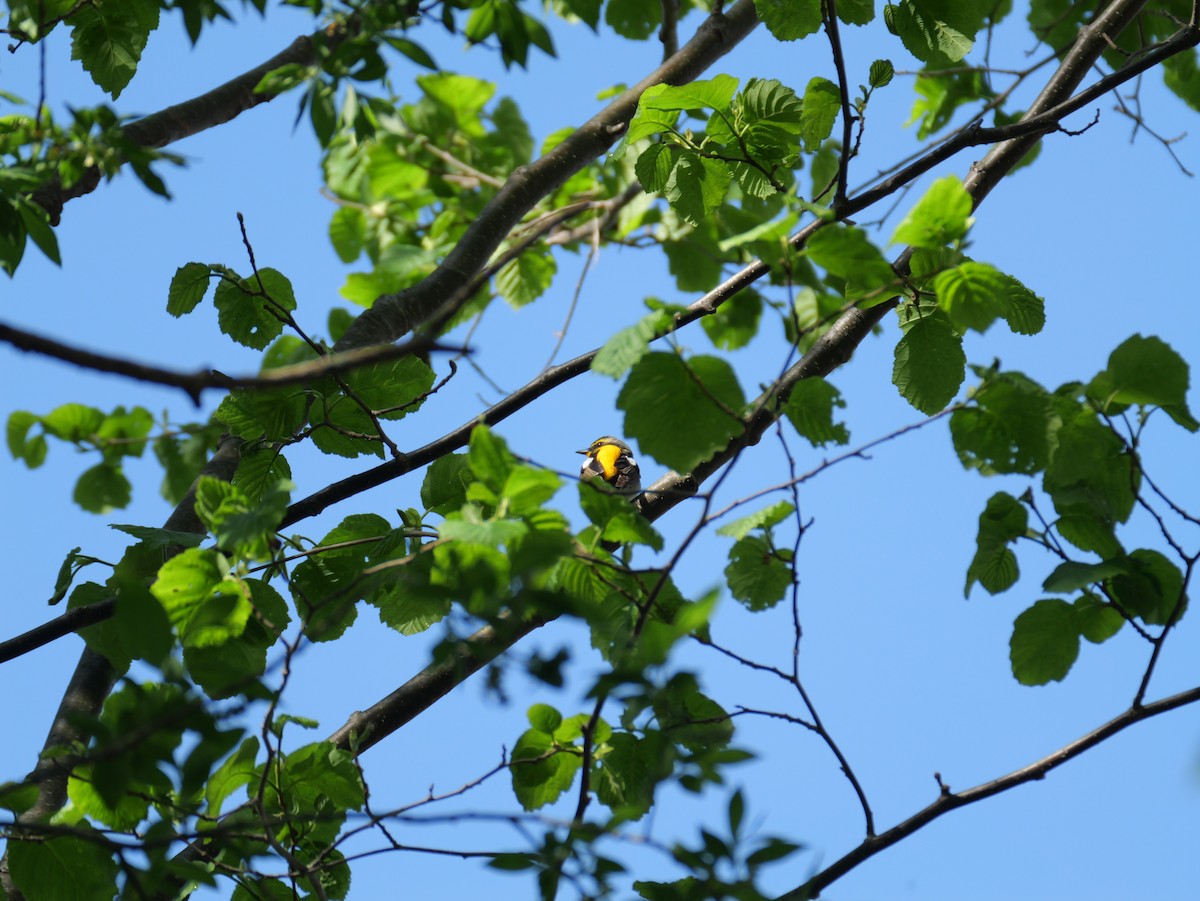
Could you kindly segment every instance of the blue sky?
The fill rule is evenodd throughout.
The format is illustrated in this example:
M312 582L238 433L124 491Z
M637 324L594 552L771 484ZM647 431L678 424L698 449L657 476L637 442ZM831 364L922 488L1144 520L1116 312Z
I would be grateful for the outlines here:
M979 512L993 491L1022 492L1026 483L962 472L943 422L832 469L802 489L803 514L814 519L800 550L804 682L870 796L882 829L935 799L934 771L959 790L1029 763L1123 710L1135 691L1148 649L1127 633L1100 647L1086 646L1066 682L1032 690L1015 684L1007 664L1011 619L1035 600L1051 561L1025 549L1022 582L1006 595L961 597ZM70 342L176 367L248 372L257 361L218 332L211 305L180 321L164 315L167 284L178 265L195 260L246 268L235 212L244 213L260 266L275 266L294 281L301 319L319 333L346 274L324 236L333 205L322 197L317 147L287 96L173 148L190 159L186 170L162 170L176 199L164 203L126 174L68 206L58 233L66 266L59 270L32 253L0 293L0 319ZM1194 365L1200 364L1200 318L1188 265L1194 257L1198 188L1153 140L1130 141L1130 126L1105 99L1097 126L1079 137L1051 136L1038 163L1000 184L976 215L972 254L1015 275L1047 300L1047 327L1033 339L992 332L967 342L972 363L1002 362L1050 386L1095 374L1115 346L1134 332L1161 336ZM950 815L855 871L824 893L834 899L1191 898L1200 872L1190 841L1200 821L1197 713L1186 709L1141 725L1038 782ZM524 707L541 699L571 714L586 708L579 693L597 666L579 629L555 625L526 647L572 646L582 676L553 694L512 672L507 707L469 683L363 758L376 806L397 806L466 783L494 764L524 728ZM108 523L160 524L167 512L152 459L131 464L134 504L105 518L80 512L69 501L74 478L93 461L54 445L47 465L33 472L0 456L3 544L10 574L2 636L17 634L58 612L44 606L63 556L73 547L114 560L127 540ZM828 751L809 733L743 716L736 741L759 758L729 775L747 791L752 822L809 848L772 874L771 887L784 891L861 839L862 815ZM429 46L444 67L494 80L519 102L537 139L589 116L609 83L638 80L658 59L658 45L626 46L611 34L557 27L558 62L534 55L529 73L505 73L490 53L431 38ZM179 21L165 18L118 109L143 114L202 91L271 55L310 26L303 14L289 8L215 29L190 50ZM366 609L345 640L306 649L295 666L285 708L320 720L322 736L419 670L428 643L387 632ZM208 414L220 397L210 392L198 412L179 394L0 349L0 414L23 408L42 413L70 400L104 407L139 404L183 422ZM498 427L517 452L565 471L578 464L573 451L601 433L622 431L612 380L588 374ZM552 291L519 313L495 304L473 339L479 365L509 391L536 375L554 346L583 260L563 255ZM585 283L559 361L590 349L639 316L646 295L685 302L653 254L606 248ZM0 778L14 777L30 768L82 643L71 637L3 666L0 711L10 740L0 744ZM489 873L476 863L416 854L384 854L357 864L351 898L388 897L401 877L409 897L530 898L528 879ZM894 320L830 380L844 392L853 445L922 419L890 386ZM711 72L775 77L798 89L829 66L823 41L778 45L761 29ZM901 76L875 100L852 185L908 153L911 79ZM727 597L714 624L715 637L736 649L786 667L792 639L787 606L751 617ZM403 448L421 446L499 398L466 371L396 435ZM694 646L682 656L720 702L799 711L793 696ZM1146 465L1182 506L1200 510L1194 442L1163 422L1149 432ZM668 791L646 829L660 840L693 839L698 822L723 822L724 791L697 798ZM404 842L471 849L523 848L521 835L507 827L456 824L405 829ZM418 473L339 506L295 530L317 539L345 514L417 506ZM102 100L70 61L66 34L48 41L48 99L58 109ZM1196 626L1186 617L1166 649L1150 697L1195 685ZM722 496L727 501L784 478L783 459L773 436L743 457ZM852 82L863 81L870 60L889 56L900 70L916 66L898 45L876 29L843 31ZM710 536L688 552L678 577L685 590L700 593L719 581L728 541ZM1148 76L1142 108L1153 127L1168 137L1194 128L1192 114ZM298 497L371 464L297 455L292 460ZM0 59L0 84L25 98L36 97L36 53L26 48ZM444 810L510 812L517 808L502 776ZM748 392L779 364L770 341L732 356ZM660 857L633 852L640 879L677 876ZM684 506L660 524L669 542L684 535L698 511ZM1200 169L1200 144L1189 138L1175 146L1188 168ZM1008 64L1023 64L1029 38L1009 32ZM964 174L975 156L966 151L929 175ZM411 98L412 67L397 65L397 91ZM566 485L556 502L578 522L573 489ZM712 349L698 329L679 340L699 353ZM817 465L828 452L798 448L801 469ZM1145 522L1133 523L1147 546L1157 546ZM647 481L662 470L642 456ZM895 217L878 234L885 244Z

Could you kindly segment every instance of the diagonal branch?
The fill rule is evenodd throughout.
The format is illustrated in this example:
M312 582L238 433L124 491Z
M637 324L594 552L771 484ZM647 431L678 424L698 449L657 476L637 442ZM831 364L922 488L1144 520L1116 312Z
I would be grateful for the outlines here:
M779 901L809 901L838 879L862 863L951 811L988 798L1028 782L1043 779L1048 773L1139 722L1200 701L1200 686L1143 706L1133 706L1110 721L1035 762L998 778L960 792L953 792L942 783L939 798L925 808L879 835L867 838L855 849L814 876L802 885L780 896Z

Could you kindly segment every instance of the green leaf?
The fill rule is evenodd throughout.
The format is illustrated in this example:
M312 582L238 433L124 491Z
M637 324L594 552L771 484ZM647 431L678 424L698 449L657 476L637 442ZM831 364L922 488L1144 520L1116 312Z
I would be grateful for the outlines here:
M590 367L593 371L616 378L621 377L649 351L649 343L655 336L669 328L671 321L669 314L662 310L655 310L640 320L635 325L616 331L599 350L593 360Z
M539 703L531 706L527 712L527 718L533 729L552 736L563 723L563 717L556 709L546 704Z
M273 489L282 483L291 483L292 474L290 466L278 447L264 446L243 452L233 479L232 484L250 500L256 502L261 500Z
M655 142L645 149L639 156L635 164L635 172L644 191L648 193L657 193L665 189L678 153L677 149L671 145Z
M157 28L159 20L159 0L122 0L116 3L109 2L89 4L76 9L69 19L72 30L72 59L80 61L95 82L115 100L133 78L150 32Z
M598 763L595 781L596 798L616 813L631 819L640 819L652 806L656 787L672 774L673 748L660 732L649 732L643 739L626 732L618 732L609 738Z
M752 611L768 609L782 600L793 583L794 575L790 565L791 551L775 549L764 537L748 536L737 541L730 552L730 562L724 571L732 595Z
M1014 676L1022 685L1044 685L1051 681L1060 681L1067 675L1077 658L1079 650L1079 630L1073 605L1061 599L1042 599L1019 615L1015 621L1010 644L1010 659Z
M177 546L185 548L198 546L207 538L204 534L133 525L117 524L109 524L110 528L132 536L142 543L152 548L159 548Z
M419 493L425 509L443 515L460 508L466 500L466 489L474 478L466 454L449 454L434 461L427 470Z
M206 814L214 820L220 816L224 802L234 791L248 784L255 778L256 772L255 762L259 747L259 739L252 735L245 739L236 751L228 757L212 775L205 785L205 797L207 804Z
M729 108L738 85L738 78L725 74L720 74L711 79L694 81L678 86L663 84L655 85L645 90L638 104L646 109L678 111L707 109L724 110Z
M763 305L762 298L757 292L748 289L740 292L734 297L724 303L712 314L704 317L701 321L702 327L714 345L725 350L735 350L745 346L757 333Z
M958 0L903 0L897 5L889 4L884 11L889 30L900 37L905 46L914 56L936 68L941 68L963 59L973 46L975 35L983 20L982 12L977 8L984 5Z
M154 596L161 602L184 645L200 647L219 644L241 635L253 610L245 584L229 575L228 566L223 556L216 551L193 548L184 551L163 564L151 589Z
M697 356L685 361L676 354L659 352L647 354L633 368L618 397L617 406L625 412L624 433L636 439L641 450L660 462L681 472L686 472L724 447L743 430L740 414L745 401L734 372L727 362L715 357Z
M365 245L367 224L366 216L362 209L352 206L340 206L331 217L329 228L329 235L332 246L340 259L345 263L352 263L362 254Z
M965 377L965 357L961 339L947 317L939 313L928 313L913 322L896 346L893 371L893 381L902 396L919 411L931 415L944 409L955 396Z
M45 256L57 265L61 267L61 257L56 234L49 222L48 213L41 206L25 198L20 198L17 204L17 209L25 230Z
M688 223L697 226L721 205L729 187L731 175L728 165L687 151L678 153L662 192L674 210Z
M306 410L306 396L304 390L291 387L265 390L235 389L223 399L214 414L215 418L224 424L231 433L247 440L265 439L271 442L290 438L303 426Z
M47 450L45 438L41 435L36 435L30 439L29 430L41 420L38 416L29 411L17 410L10 414L6 423L6 435L7 445L13 458L24 462L29 469L38 468L44 461Z
M213 477L201 475L196 486L195 511L208 530L214 535L221 550L246 559L267 560L272 556L272 543L279 525L287 509L292 482L276 481L267 486L259 497L253 499L236 486Z
M872 61L869 72L869 83L872 88L879 88L887 86L893 80L895 71L893 65L890 60L884 59ZM841 13L841 8L839 5L839 17Z
M259 269L257 276L242 279L231 276L222 279L216 287L214 301L218 311L218 323L223 332L239 343L261 351L283 332L284 314L297 308L291 282L275 269Z
M800 435L810 441L814 447L822 447L830 443L841 445L848 443L850 436L846 424L833 421L834 410L844 408L846 404L837 388L822 378L815 377L799 381L793 388L784 407L784 413Z
M356 601L364 597L375 603L375 582L362 577L367 566L405 555L405 548L397 539L387 520L375 514L355 514L345 518L318 543L325 551L310 556L295 568L290 586L296 608L304 623L305 634L315 641L329 641L337 638L353 623L357 615Z
M141 659L155 665L160 665L170 652L174 643L169 620L159 601L152 595L143 579L121 572L119 568L106 587L85 583L73 592L67 609L93 604L113 596L116 600L113 618L88 628L81 633L90 648L106 657L118 672L125 672L132 660ZM154 552L144 550L145 545L138 545L128 551L126 556L147 555ZM155 556L161 559L161 550Z
M1070 561L1059 564L1043 583L1043 589L1053 593L1070 594L1115 575L1127 572L1129 568L1123 561L1111 560L1097 563L1089 563Z
M653 706L661 727L669 739L695 753L705 753L724 748L732 738L734 729L726 711L716 702L699 691L695 677L687 673L680 673L673 677L666 687L654 698Z
M1150 625L1165 625L1170 619L1178 604L1186 604L1183 575L1175 564L1159 552L1147 549L1137 549L1130 553L1125 571L1113 576L1111 580L1111 590L1123 609Z
M515 520L495 519L478 521L464 518L460 519L447 519L441 526L439 530L441 537L462 543L482 545L493 548L507 547L510 551L529 532L529 526L523 522Z
M640 0L610 0L605 6L605 22L620 36L631 40L644 41L656 31L661 23L661 5Z
M987 84L980 72L973 70L958 74L918 75L914 86L916 98L907 126L919 121L917 137L923 141L947 125L960 107L988 95Z
M100 463L83 472L77 481L73 494L74 501L83 509L89 512L103 514L115 509L123 509L130 503L132 496L132 487L119 466L107 463Z
M1135 486L1138 482L1122 441L1093 415L1083 415L1064 425L1057 433L1057 445L1043 479L1043 487L1051 497L1060 516L1088 516L1110 531L1114 524L1128 520L1135 504Z
M557 750L553 737L537 729L531 729L521 735L512 749L510 769L514 793L518 801L525 810L537 810L555 801L570 788L583 759L577 752Z
M506 502L509 515L519 517L533 516L554 495L561 486L561 481L558 475L552 471L524 465L516 465L509 473L500 492L501 499Z
M940 308L945 311L958 330L972 329L983 334L1005 310L1008 294L1008 281L993 267L968 260L955 268L940 272L933 280L932 286Z
M932 184L926 193L895 229L891 243L905 243L915 247L939 248L964 238L973 221L971 217L972 200L958 177L951 175L938 180Z
M435 374L428 364L415 355L359 368L345 374L344 380L348 390L353 396L341 395L327 405L326 414L331 421L358 432L374 433L374 425L361 407L365 405L383 420L397 420L419 409L421 400L433 385Z
M1008 288L1004 306L1001 313L1013 333L1025 335L1034 335L1039 333L1045 325L1044 300L1033 292L1012 276L1004 275Z
M472 471L476 477L495 492L500 492L517 459L512 455L503 439L493 433L486 425L480 424L473 429L470 436L468 460Z
M1041 386L1019 373L1011 372L991 376L974 396L972 405L955 411L950 418L950 430L955 449L964 467L978 469L983 475L1016 473L1031 475L1044 469L1050 458L1052 436L1058 422L1050 395Z
M0 195L0 266L9 276L13 275L23 256L27 238L27 232L19 212L17 201Z
M1166 87L1187 103L1193 110L1200 111L1200 66L1195 48L1188 48L1163 61L1163 76Z
M822 228L810 237L805 248L807 256L831 275L846 281L847 292L862 293L879 289L897 282L897 278L890 264L868 238L865 232L855 227L836 225ZM876 293L875 300L881 302L887 299L885 295Z
M662 538L631 502L629 498L603 490L600 485L582 481L577 484L581 508L590 521L597 526L601 540L624 544L646 544L659 551L664 545Z
M413 578L386 585L367 600L379 609L380 622L403 635L417 634L426 630L446 617L451 611L451 601L449 597L436 591L430 590L430 586L418 576L412 574L413 566L404 567L403 573Z
M496 276L496 285L501 295L514 309L518 309L537 299L550 287L557 269L554 257L549 253L538 253L527 251L502 267Z
M58 407L41 419L41 421L47 432L63 440L77 443L87 440L92 440L101 427L105 418L103 412L96 408L74 403L68 403Z
M1016 557L1009 545L1026 534L1028 527L1028 512L1016 498L1004 492L998 492L991 497L979 519L976 552L968 569L963 597L968 597L976 581L992 595L1004 592L1016 582L1020 573Z
M32 842L9 840L7 851L11 876L15 885L29 901L57 901L62 898L77 901L112 901L119 871L117 862L107 849L102 837L98 835L90 841L88 836L94 831L85 822L75 827L83 834L60 836Z
M1114 606L1100 600L1089 594L1084 594L1075 600L1073 604L1080 636L1092 643L1102 643L1117 634L1125 624L1125 620Z
M209 265L193 262L178 268L172 278L168 292L167 312L177 318L193 311L203 299L208 289L211 272Z
M664 242L663 249L666 255L671 275L675 278L678 289L685 292L696 291L705 292L720 280L722 269L722 255L714 240L710 241L707 233L696 230L686 240Z
M622 140L613 151L613 157L618 160L622 159L631 146L645 139L661 133L671 131L679 117L679 111L644 108L639 104Z
M794 513L795 507L791 502L781 501L756 512L740 518L717 529L718 534L739 540L743 538L755 529L769 530L774 526L784 521Z
M834 124L841 111L840 94L836 84L822 77L814 77L808 84L804 94L801 121L801 134L806 150L813 153L826 138L830 136Z
M1105 396L1097 396L1089 386L1089 394L1102 404L1134 404L1181 408L1186 412L1186 396L1189 385L1189 367L1182 357L1162 339L1137 334L1126 340L1111 353L1104 375Z
M820 28L822 20L820 0L755 0L755 5L759 18L776 39L782 41L793 41L817 32Z

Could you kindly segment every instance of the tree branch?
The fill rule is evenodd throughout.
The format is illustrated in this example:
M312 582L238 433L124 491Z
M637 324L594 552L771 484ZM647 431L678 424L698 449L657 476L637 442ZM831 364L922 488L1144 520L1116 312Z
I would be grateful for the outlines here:
M147 365L120 357L89 351L0 323L0 339L19 350L43 355L82 367L123 376L140 381L181 389L198 406L203 391L209 389L266 388L305 383L324 376L340 373L413 354L432 352L468 353L467 348L439 344L426 337L415 338L402 344L368 347L330 354L311 361L272 369L257 375L229 376L214 370L200 370L189 373Z
M782 895L777 901L806 901L818 897L821 891L865 861L951 811L985 799L1027 782L1043 779L1048 773L1138 722L1200 701L1200 686L1143 706L1132 707L1103 725L1033 763L998 778L958 793L952 792L943 783L941 793L935 801L917 813L877 836L867 838L856 848L797 888Z

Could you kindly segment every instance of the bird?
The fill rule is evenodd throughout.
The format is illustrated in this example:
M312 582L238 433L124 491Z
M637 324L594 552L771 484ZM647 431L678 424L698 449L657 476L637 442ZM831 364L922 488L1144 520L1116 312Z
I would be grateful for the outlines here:
M586 457L581 466L580 476L585 481L599 477L619 493L633 497L641 492L640 470L629 446L624 441L612 436L602 436L594 441L585 449L576 452Z

